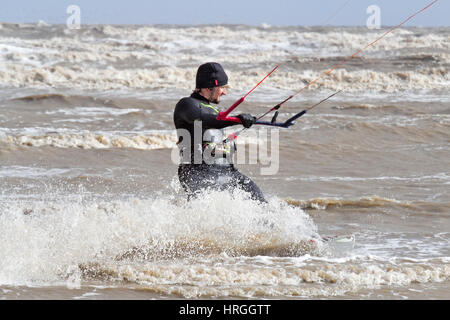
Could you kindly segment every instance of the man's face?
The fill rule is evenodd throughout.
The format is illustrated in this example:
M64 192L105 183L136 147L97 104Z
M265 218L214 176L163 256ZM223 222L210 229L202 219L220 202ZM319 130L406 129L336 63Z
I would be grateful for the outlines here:
M220 98L222 95L226 95L227 86L221 86L219 87L215 87L211 89L210 90L209 100L210 102L218 104L220 102Z

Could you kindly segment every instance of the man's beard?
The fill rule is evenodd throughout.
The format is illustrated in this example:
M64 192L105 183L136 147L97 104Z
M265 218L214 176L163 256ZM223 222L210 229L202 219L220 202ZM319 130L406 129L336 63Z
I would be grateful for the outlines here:
M220 102L220 96L219 96L215 98L213 98L214 93L212 91L208 100L212 103L219 104Z

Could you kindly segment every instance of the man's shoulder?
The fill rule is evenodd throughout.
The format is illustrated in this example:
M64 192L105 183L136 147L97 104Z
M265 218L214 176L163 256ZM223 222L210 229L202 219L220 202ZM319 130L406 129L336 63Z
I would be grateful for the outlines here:
M184 97L179 100L176 106L198 106L200 101L194 98L189 96L190 97Z
M192 97L185 97L181 99L180 99L176 105L174 111L174 117L177 118L187 119L188 118L197 117L199 112L200 112L200 101Z

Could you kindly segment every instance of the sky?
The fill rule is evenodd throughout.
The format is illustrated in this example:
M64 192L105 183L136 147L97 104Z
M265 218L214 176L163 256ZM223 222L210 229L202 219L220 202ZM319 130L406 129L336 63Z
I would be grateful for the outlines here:
M372 5L378 6L381 26L391 26L396 25L431 2L432 0L278 0L189 0L165 0L161 1L149 0L41 0L37 1L23 0L0 0L0 22L23 23L33 23L41 21L51 24L65 24L71 14L67 9L70 5L77 5L80 9L80 24L235 24L283 26L312 26L316 25L353 26L364 25L374 12L367 13L368 7ZM439 1L404 26L449 26L450 18L450 0L437 0Z

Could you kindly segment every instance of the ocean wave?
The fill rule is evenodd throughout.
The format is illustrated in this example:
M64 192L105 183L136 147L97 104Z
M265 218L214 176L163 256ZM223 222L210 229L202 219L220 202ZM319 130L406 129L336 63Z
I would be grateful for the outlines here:
M3 49L3 57L10 60L26 59L27 62L64 61L72 63L90 62L114 62L132 59L164 65L175 61L197 62L209 56L221 56L225 63L257 63L268 62L267 58L278 60L291 57L306 56L321 57L341 55L345 57L362 48L379 36L377 32L370 31L365 28L351 30L321 29L314 31L310 28L306 29L290 28L285 29L275 28L265 29L248 27L236 28L225 26L164 27L146 26L119 26L102 25L82 28L78 31L67 33L57 29L44 33L37 27L35 34L20 38L24 31L19 28L16 38L13 32L2 35L0 45ZM377 52L385 58L384 52L413 48L420 55L435 55L446 54L446 61L449 57L447 51L450 47L446 29L427 29L425 34L421 29L399 29L365 51L372 55ZM214 34L214 41L204 42L204 34ZM411 50L404 56L411 57ZM34 26L29 26L30 34ZM197 46L201 40L202 46ZM430 53L429 48L435 49ZM23 52L29 55L24 57Z
M48 169L44 168L28 167L15 165L13 166L2 166L0 169L0 177L8 177L31 178L41 178L46 177L57 176L68 172L71 170L67 169L54 168Z
M372 195L355 199L323 198L316 198L304 200L285 198L286 203L295 207L298 207L304 210L312 210L325 211L329 210L333 211L337 208L346 209L386 208L403 209L414 211L417 216L429 217L435 214L439 215L450 207L450 203L444 200L443 202L437 202L425 200L421 201L421 200L410 201L393 199ZM433 176L429 179L443 179L448 180L448 176L444 174L442 175Z
M305 119L301 130L317 129L326 130L331 129L337 134L345 133L347 136L353 135L355 144L359 142L363 144L367 142L381 134L395 136L397 140L397 146L401 145L401 139L407 141L412 141L421 143L438 144L445 147L445 142L448 135L448 124L450 117L446 114L419 114L415 111L412 115L386 115L382 116L376 115L362 116L364 115L334 114L317 114L314 119ZM392 141L386 140L385 143L389 144ZM376 144L370 146L376 148ZM399 109L403 112L409 112L404 110ZM360 138L365 136L365 140Z
M362 260L358 264L330 263L317 265L311 260L308 266L303 265L297 266L286 261L286 267L275 267L256 259L250 266L241 262L231 269L219 263L212 265L205 263L191 263L185 264L181 261L173 263L148 263L141 266L129 265L86 265L80 266L80 273L88 279L105 280L116 282L129 282L139 285L146 291L166 295L173 295L185 298L220 297L239 297L248 298L269 297L331 297L357 292L363 289L374 289L383 286L406 286L412 283L422 283L443 282L450 279L450 264L439 264L379 265Z
M66 277L69 269L73 266L113 262L123 265L127 261L164 261L182 258L199 257L212 254L279 253L287 252L291 255L301 255L308 251L298 244L302 241L317 237L316 227L309 216L299 208L294 208L276 199L272 199L268 205L262 205L249 199L249 196L240 192L211 192L188 203L184 201L177 201L169 196L149 198L145 200L135 199L108 201L58 198L60 200L48 201L37 200L29 201L15 200L3 201L0 210L0 283L21 283L21 281L57 281Z
M399 106L385 105L363 104L359 104L357 105L344 105L334 106L330 107L333 109L340 110L380 110L385 111L383 110L390 111L397 111L402 109Z
M299 200L287 198L285 200L288 204L299 207L303 209L307 209L324 210L335 208L337 207L341 208L363 208L393 206L398 206L408 208L412 208L415 206L411 202L405 201L401 201L393 199L385 198L373 195L374 196L369 196L358 199L345 199L323 198L316 198L308 200Z
M256 28L245 26L192 26L188 27L150 26L104 26L83 27L79 32L64 35L60 30L51 36L42 34L42 27L37 28L35 40L31 34L23 38L0 34L0 84L13 87L64 88L92 90L139 89L159 90L184 89L193 87L196 69L200 63L210 60L220 60L230 74L230 84L232 88L241 91L253 87L267 72L267 65L280 65L279 70L265 83L263 87L288 90L298 90L301 85L315 79L330 68L346 59L350 54L366 45L377 34L363 29L353 28L336 31L332 29L272 28ZM310 88L343 89L351 91L373 90L391 92L409 90L446 90L450 83L447 65L450 60L450 43L447 30L399 29L351 61L351 68L337 70L317 83ZM214 40L198 46L206 34L214 34ZM25 31L16 26L4 25L4 29L9 28ZM29 26L30 31L37 26Z
M404 177L396 176L380 176L372 177L342 176L330 176L326 177L320 176L316 176L294 177L286 178L286 181L293 181L297 180L310 182L313 181L319 181L323 182L338 181L352 182L365 181L393 181L416 182L432 181L449 182L450 180L450 175L444 172L431 175L422 175L402 176Z
M121 136L89 133L84 134L68 133L61 134L55 133L56 134L34 135L27 135L9 136L11 135L0 136L0 143L9 145L35 147L52 146L50 147L65 148L98 149L115 148L132 148L145 150L160 149L167 149L176 148L177 137L175 133L171 134L155 133L156 134Z
M144 200L137 199L106 201L93 201L60 199L56 201L31 200L25 201L11 200L2 202L0 226L0 281L1 285L62 284L75 288L84 282L101 281L105 286L129 283L149 292L186 298L217 297L333 297L386 286L404 286L445 282L450 279L450 266L446 257L420 258L398 258L374 256L360 248L363 253L335 257L310 246L307 240L317 236L317 229L309 216L299 208L276 198L271 198L266 206L249 200L244 194L217 192L196 199L190 203L167 196Z
M181 39L189 39L194 40L203 38L204 34L214 34L216 41L225 41L230 45L249 44L268 45L272 47L285 43L293 48L318 47L336 48L340 51L344 48L360 48L365 47L371 38L375 39L386 31L370 31L365 28L318 28L318 32L311 28L259 28L243 26L239 27L234 27L217 25L213 26L169 27L160 28L151 26L133 27L121 27L106 25L102 29L105 34L114 37L137 41L144 39L160 42L174 42ZM447 36L437 33L421 33L420 30L404 28L397 30L370 50L391 50L406 47L436 47L450 48L450 43Z
M21 96L12 99L10 100L14 102L35 103L42 103L48 106L52 105L59 106L98 106L116 108L120 107L113 100L99 97L95 96L83 95L69 95L58 93L46 93L42 94L36 94Z
M30 86L38 88L65 88L93 90L136 89L185 89L193 88L196 68L162 67L139 69L130 69L120 70L110 66L104 69L92 68L83 70L76 66L66 67L61 66L43 67L27 67L20 64L14 65L7 65L3 64L0 68L0 83L15 87ZM311 85L310 89L344 90L348 92L371 91L378 91L389 93L400 91L429 90L440 91L447 90L450 84L450 78L447 68L430 68L417 71L391 72L383 72L367 70L355 71L337 70L328 77L319 72L311 70L303 70L299 72L286 71L281 69L271 76L264 85L266 88L295 91L305 85L319 79ZM230 87L234 90L239 92L253 86L266 74L268 70L257 69L250 71L229 71Z

